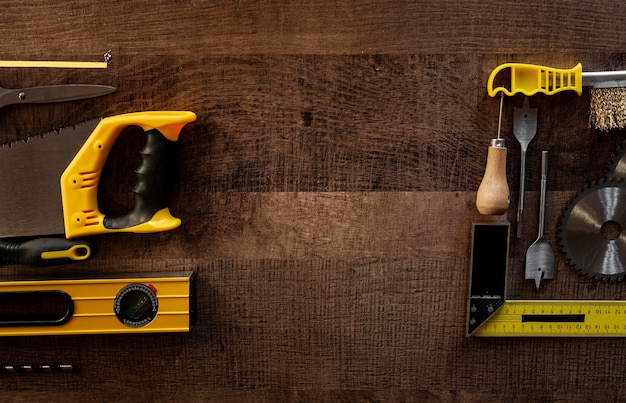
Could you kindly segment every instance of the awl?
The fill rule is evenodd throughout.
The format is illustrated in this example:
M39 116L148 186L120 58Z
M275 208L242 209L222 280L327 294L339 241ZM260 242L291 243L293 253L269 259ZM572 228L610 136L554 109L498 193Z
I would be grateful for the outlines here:
M174 164L175 146L182 128L196 119L196 114L186 111L157 111L124 114L84 123L71 128L13 143L9 146L0 147L0 238L62 234L68 239L97 234L113 232L135 232L139 233L156 232L174 229L180 225L180 220L172 216L168 207L169 192ZM134 191L136 195L134 209L126 215L116 217L103 215L98 206L98 186L102 170L113 145L123 130L129 126L139 126L145 131L146 143L141 153L141 164L136 170L138 181Z
M488 149L487 162L484 175L477 192L476 201L477 210L482 214L489 215L499 215L504 213L508 210L510 199L510 194L506 174L506 161L507 151L505 139L501 137L501 130L503 107L504 96L501 96L500 102L497 134L497 138L491 140L490 145Z

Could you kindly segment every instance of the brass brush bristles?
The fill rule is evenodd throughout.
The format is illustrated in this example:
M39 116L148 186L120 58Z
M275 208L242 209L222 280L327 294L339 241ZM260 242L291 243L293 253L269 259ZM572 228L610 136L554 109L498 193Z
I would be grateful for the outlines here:
M593 127L601 131L607 132L612 129L621 129L626 128L626 88L590 88L590 94L589 127Z

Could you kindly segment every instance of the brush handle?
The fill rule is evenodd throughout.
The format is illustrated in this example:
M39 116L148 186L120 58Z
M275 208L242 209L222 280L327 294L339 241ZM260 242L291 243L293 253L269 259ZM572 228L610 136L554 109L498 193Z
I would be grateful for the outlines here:
M509 96L519 93L530 96L540 93L551 95L564 91L573 90L580 96L582 92L582 66L580 63L570 69L557 69L549 67L537 65L517 63L507 63L499 66L493 70L489 77L487 87L488 94L492 97L501 92ZM509 88L502 86L494 87L494 83L499 75L505 75L508 70L510 74Z

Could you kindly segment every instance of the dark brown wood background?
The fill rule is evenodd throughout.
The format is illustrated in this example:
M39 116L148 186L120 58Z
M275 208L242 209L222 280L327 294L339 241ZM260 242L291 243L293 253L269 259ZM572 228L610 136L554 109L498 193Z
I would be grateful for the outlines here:
M123 234L94 237L100 249L95 261L50 269L5 267L2 278L21 274L51 277L59 273L193 271L198 275L199 324L188 334L1 338L0 364L69 362L81 368L68 374L17 374L0 376L1 400L146 401L413 401L417 402L490 401L617 401L626 397L623 339L472 339L464 336L472 221L515 219L519 169L519 147L511 133L513 105L521 105L522 97L506 98L502 131L509 142L508 171L512 205L504 217L482 217L473 206L485 164L488 142L496 133L498 101L486 95L487 75L499 64L512 61L566 68L581 62L586 71L626 69L626 9L622 1L315 1L46 1L0 2L0 59L98 61L111 48L114 60L107 70L1 69L0 85L10 88L52 84L91 83L117 86L117 93L102 98L61 104L12 106L0 110L0 141L4 143L99 116L147 110L193 110L199 118L181 134L171 210L184 221L177 231L146 235ZM512 238L509 265L510 297L616 299L626 298L625 284L595 282L573 271L557 250L557 219L571 197L586 183L602 176L611 155L626 137L623 130L602 134L587 128L589 93L534 97L531 103L539 108L539 130L527 157L527 223L522 240ZM523 281L524 252L536 237L540 150L551 151L546 235L557 252L557 274L537 295L532 282ZM125 211L130 205L141 136L125 135L114 151L101 185L101 204L107 212Z

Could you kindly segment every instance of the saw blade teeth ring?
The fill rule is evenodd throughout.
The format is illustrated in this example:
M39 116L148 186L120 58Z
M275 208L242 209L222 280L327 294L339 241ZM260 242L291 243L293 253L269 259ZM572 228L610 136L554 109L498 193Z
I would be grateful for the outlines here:
M612 155L608 164L606 168L606 176L609 178L617 177L615 178L626 178L626 140L618 146L616 150Z
M585 185L582 190L571 199L560 218L558 235L560 248L567 262L577 271L593 279L615 282L623 281L626 274L626 260L621 258L626 255L626 208L626 183L623 178L601 178ZM619 240L624 242L615 242Z

